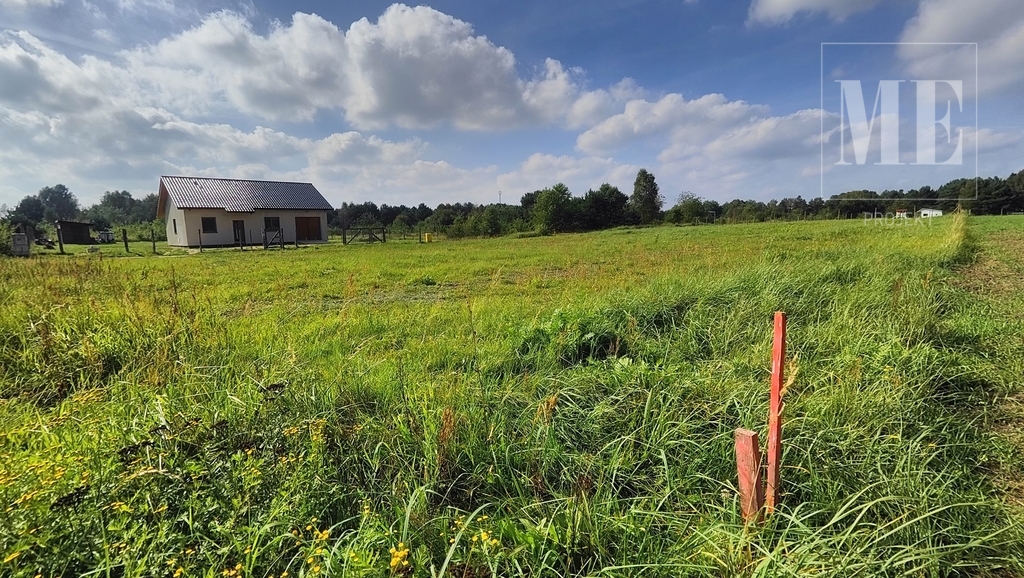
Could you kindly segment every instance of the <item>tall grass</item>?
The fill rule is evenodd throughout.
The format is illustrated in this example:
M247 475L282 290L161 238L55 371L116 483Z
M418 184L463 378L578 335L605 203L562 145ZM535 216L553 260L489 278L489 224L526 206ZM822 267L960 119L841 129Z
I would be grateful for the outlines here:
M885 228L845 222L621 231L539 238L244 252L113 260L83 256L0 262L0 507L0 572L11 575L320 575L359 576L1002 575L1022 571L1021 521L994 495L986 471L1002 454L977 415L1001 376L983 362L990 319L946 281L975 251L963 216L925 227ZM738 425L765 431L771 316L779 308L789 314L792 385L786 400L783 507L760 528L745 527L737 512L731 435Z

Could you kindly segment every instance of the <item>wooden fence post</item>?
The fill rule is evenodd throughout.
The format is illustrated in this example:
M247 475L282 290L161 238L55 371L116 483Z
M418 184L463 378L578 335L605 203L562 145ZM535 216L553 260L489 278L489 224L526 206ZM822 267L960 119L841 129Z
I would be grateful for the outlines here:
M155 232L152 226L151 227L151 238L152 250L153 254L157 253L156 249L155 236Z
M59 221L56 224L57 237L60 253L65 254L64 244L63 239L62 230Z
M786 347L786 317L784 312L779 311L775 313L772 358L772 369L770 389L770 401L768 426L766 507L768 513L772 513L779 503L781 480L780 470L781 466L782 444L781 438L782 432L781 416L784 405L782 401L782 389L784 381L784 367Z
M122 228L122 236L125 249L126 253L130 253L128 239L127 232L126 228Z
M201 254L203 250L202 237L202 229L198 229L197 232L198 230L199 248Z
M736 428L735 433L735 447L740 505L743 518L749 523L760 521L764 502L764 492L761 474L761 458L757 433L743 428Z

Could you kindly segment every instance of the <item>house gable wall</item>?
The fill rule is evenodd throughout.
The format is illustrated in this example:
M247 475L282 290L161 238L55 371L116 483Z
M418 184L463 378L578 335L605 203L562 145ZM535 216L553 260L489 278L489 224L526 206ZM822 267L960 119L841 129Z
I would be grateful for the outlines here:
M187 234L188 229L185 225L184 211L176 207L171 199L167 198L164 203L166 203L164 216L165 220L167 240L169 246L188 246L189 242Z

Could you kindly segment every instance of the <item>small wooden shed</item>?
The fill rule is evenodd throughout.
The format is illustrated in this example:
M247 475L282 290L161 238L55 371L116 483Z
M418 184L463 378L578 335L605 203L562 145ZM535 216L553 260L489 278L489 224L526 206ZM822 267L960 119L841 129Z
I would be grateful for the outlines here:
M68 220L57 220L55 224L61 239L64 244L77 244L84 245L93 244L93 240L90 233L90 228L93 223Z

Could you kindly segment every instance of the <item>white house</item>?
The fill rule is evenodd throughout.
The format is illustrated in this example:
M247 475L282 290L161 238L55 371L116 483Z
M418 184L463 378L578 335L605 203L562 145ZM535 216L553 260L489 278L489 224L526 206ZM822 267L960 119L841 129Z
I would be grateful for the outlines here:
M157 214L165 219L168 245L182 247L221 246L262 244L264 231L275 243L282 235L284 243L321 243L327 241L327 212L334 209L311 183L262 181L173 176L161 176Z
M939 217L943 215L943 211L936 209L921 209L919 212L920 217L925 218L935 217Z

